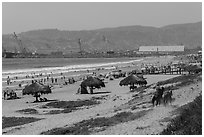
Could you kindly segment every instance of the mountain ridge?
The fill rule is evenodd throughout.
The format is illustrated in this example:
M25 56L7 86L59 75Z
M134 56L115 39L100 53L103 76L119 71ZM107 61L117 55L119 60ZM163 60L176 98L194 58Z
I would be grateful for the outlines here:
M201 47L202 43L202 21L200 21L195 23L175 24L165 26L161 27L156 27L136 25L130 26L121 26L113 28L105 28L93 30L70 31L54 29L46 29L34 30L23 32L18 35L22 42L23 47L32 52L45 53L49 53L53 51L63 51L64 53L77 52L79 51L79 39L81 39L81 45L83 50L91 52L97 50L101 51L114 50L134 50L139 48L139 46L148 46L159 45L163 46L174 45L185 45L186 48L192 48ZM11 33L10 35L2 35L2 42L3 48L9 51L19 50L21 49L17 42L13 37Z

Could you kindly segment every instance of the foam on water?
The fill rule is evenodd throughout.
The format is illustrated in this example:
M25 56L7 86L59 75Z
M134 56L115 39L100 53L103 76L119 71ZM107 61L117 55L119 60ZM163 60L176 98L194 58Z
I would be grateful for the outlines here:
M76 65L72 65L61 67L56 67L42 68L24 69L15 70L3 71L2 74L2 78L7 78L9 76L10 78L15 77L23 77L27 75L31 75L35 73L35 75L37 75L41 73L44 74L50 74L52 71L52 74L56 74L66 72L74 72L90 70L94 70L98 67L107 67L104 69L111 69L109 68L115 65L126 64L142 61L144 59L139 59L137 60L126 61L120 62L116 62L104 63L86 64Z

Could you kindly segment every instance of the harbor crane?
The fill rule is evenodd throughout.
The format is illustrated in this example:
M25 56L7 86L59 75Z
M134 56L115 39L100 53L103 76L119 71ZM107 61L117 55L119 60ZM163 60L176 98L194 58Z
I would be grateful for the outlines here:
M70 43L71 42L77 42L77 43L79 46L79 52L81 56L83 52L82 45L82 39L80 38L76 39L68 39Z
M19 35L18 37L14 31L13 38L14 36L14 38L17 42L20 49L20 52L23 54L27 54L28 52L25 47L23 47L22 41L19 37Z
M107 37L103 35L102 38L103 43L104 42L107 49L108 54L109 52L113 52L113 50L110 50L110 45L116 45L114 43L109 40L108 39Z

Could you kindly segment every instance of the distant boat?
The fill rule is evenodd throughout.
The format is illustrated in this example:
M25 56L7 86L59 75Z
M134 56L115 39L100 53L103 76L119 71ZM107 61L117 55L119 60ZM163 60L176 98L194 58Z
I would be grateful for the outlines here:
M4 58L14 58L16 54L12 52L5 52L2 54Z

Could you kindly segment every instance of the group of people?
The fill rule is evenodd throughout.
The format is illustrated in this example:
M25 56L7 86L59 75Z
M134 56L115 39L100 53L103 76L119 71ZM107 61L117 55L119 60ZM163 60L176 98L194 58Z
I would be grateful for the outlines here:
M153 65L142 67L141 70L143 74L158 74L156 73L168 74L166 73L173 74L175 71L176 73L177 74L182 74L184 70L181 66L180 64L174 64L176 65L167 64L169 65L161 66L153 66Z
M156 106L161 104L162 100L163 100L164 105L165 105L172 102L172 94L173 96L172 90L165 91L165 88L163 87L157 86L156 88L156 92L154 94L152 98L152 102L153 106L157 105Z
M13 90L8 89L10 88L5 88L7 89L3 91L4 100L11 99L16 99L17 97L17 93Z

